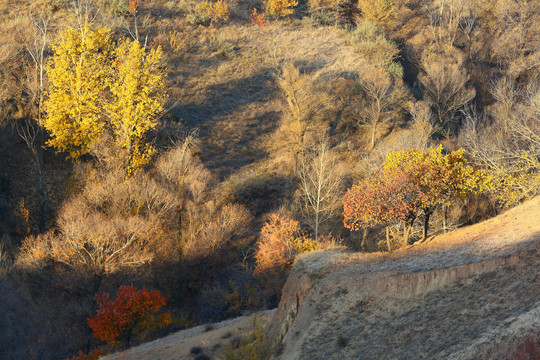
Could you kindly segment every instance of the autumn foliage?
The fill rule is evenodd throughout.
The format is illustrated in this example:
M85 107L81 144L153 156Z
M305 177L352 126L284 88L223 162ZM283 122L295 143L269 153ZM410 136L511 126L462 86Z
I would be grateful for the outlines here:
M229 9L228 5L222 0L218 0L214 2L212 1L205 1L201 3L197 6L196 11L199 14L207 17L210 21L212 23L219 21L225 21L230 17Z
M44 104L46 112L41 125L51 134L48 144L68 153L71 158L76 159L85 154L90 153L102 157L105 162L122 166L129 172L136 170L150 161L154 149L146 138L147 134L158 126L158 116L163 110L163 103L166 97L165 90L165 74L161 66L162 52L160 46L148 50L137 41L122 40L116 46L112 40L109 29L87 24L80 30L72 29L65 29L52 46L53 56L46 70L51 84ZM97 150L100 146L109 148L114 155Z
M298 0L263 0L265 7L265 12L267 16L274 18L284 17L293 13L293 8L298 5Z
M263 13L259 13L257 9L254 8L250 14L250 22L258 25L263 28L268 26L268 23L266 19L265 18L265 14Z
M372 22L378 25L388 22L392 19L393 15L394 5L392 0L360 0L358 3L359 7L361 8L362 14L365 20Z
M402 174L394 172L390 174L380 174L370 177L364 179L347 191L344 200L344 226L349 229L356 231L362 228L372 227L378 224L386 224L395 219L406 219L415 209L414 204L421 195L419 188L413 184Z
M467 160L462 149L445 154L442 145L435 148L431 148L427 151L415 149L392 152L386 158L384 165L384 172L398 171L403 173L410 181L421 189L422 196L418 198L416 205L421 209L431 209L436 206L446 204L458 199L464 199L489 188L490 184L490 179L484 171L467 165Z
M255 271L258 274L271 270L269 269L281 270L291 265L294 260L295 251L292 243L295 238L299 236L300 228L297 221L279 215L274 212L261 230L261 239L258 245L257 251L255 256L257 264Z
M117 345L124 344L128 346L133 336L137 335L144 339L146 333L158 327L163 327L168 325L171 321L170 314L166 313L158 315L161 309L166 303L166 298L161 295L158 291L151 291L149 292L144 289L138 291L133 285L128 286L121 286L118 291L115 299L111 299L108 293L96 294L95 299L98 306L97 314L88 318L88 325L93 331L94 336L102 341L106 341L111 345Z
M277 284L281 288L279 277L293 264L296 254L331 248L340 245L339 241L335 240L332 236L320 237L318 242L309 237L301 228L298 221L289 218L273 212L261 231L259 243L258 243L255 256L256 262L256 267L254 271L254 276L266 279L267 290L271 289L276 290L273 286Z
M393 152L388 154L381 173L373 177L365 179L350 189L344 197L344 226L353 231L382 224L386 226L388 247L390 251L389 226L391 222L397 220L403 222L403 244L407 244L412 226L420 214L424 215L424 228L423 237L427 236L428 226L430 217L436 207L449 204L454 201L467 198L491 187L490 179L484 171L469 166L465 157L463 148L444 155L442 145L437 148L432 148L427 151L415 149Z

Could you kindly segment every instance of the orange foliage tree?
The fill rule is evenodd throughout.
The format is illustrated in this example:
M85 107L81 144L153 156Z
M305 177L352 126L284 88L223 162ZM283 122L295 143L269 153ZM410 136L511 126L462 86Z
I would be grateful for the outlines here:
M134 335L138 335L143 339L147 332L156 328L167 326L171 320L169 312L158 315L160 310L166 303L166 298L157 291L154 290L149 292L144 289L139 291L132 285L129 286L121 286L117 292L115 299L111 299L108 293L96 294L95 299L98 305L98 310L96 315L88 318L88 325L93 331L94 336L102 341L106 341L111 345L117 345L124 344L129 348L130 341Z
M467 164L463 149L444 154L442 146L432 148L427 151L414 149L392 152L387 155L382 172L375 177L365 179L359 184L352 187L347 193L344 199L344 226L353 231L381 224L386 225L387 242L390 251L389 230L388 225L395 220L402 220L404 232L402 238L404 245L408 244L410 232L417 217L423 213L424 219L423 239L427 236L429 221L431 215L437 207L447 205L454 201L467 198L491 187L491 180L485 171L473 168Z
M255 7L250 14L250 22L258 25L263 28L268 26L268 23L265 17L265 14L263 13L259 13L257 9Z
M317 241L310 239L300 227L299 222L273 212L261 231L261 237L257 247L255 256L256 262L256 267L254 271L254 276L265 280L268 294L278 294L282 284L282 277L286 275L286 271L291 266L294 261L296 254L330 248L340 245L340 243L330 236L322 237Z
M375 176L363 179L360 183L348 190L344 198L344 226L352 231L356 231L362 228L368 228L381 224L386 227L386 239L389 252L392 250L390 239L390 226L393 221L402 221L404 229L403 241L408 242L409 233L415 218L416 206L417 201L422 195L419 187L409 181L403 173L397 172L381 173Z
M282 270L291 265L294 260L295 250L292 244L295 238L300 235L300 228L298 222L273 212L261 231L261 239L258 245L255 257L257 265L255 269L256 275L271 271Z

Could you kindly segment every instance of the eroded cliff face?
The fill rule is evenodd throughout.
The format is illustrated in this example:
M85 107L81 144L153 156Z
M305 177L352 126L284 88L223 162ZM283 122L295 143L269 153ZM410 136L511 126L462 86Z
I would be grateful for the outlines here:
M338 251L306 254L299 258L283 290L282 299L272 322L270 332L278 334L282 344L281 359L527 359L531 356L540 356L535 342L540 332L540 199L535 199L494 219L441 236L428 243L410 247L392 254L354 254Z

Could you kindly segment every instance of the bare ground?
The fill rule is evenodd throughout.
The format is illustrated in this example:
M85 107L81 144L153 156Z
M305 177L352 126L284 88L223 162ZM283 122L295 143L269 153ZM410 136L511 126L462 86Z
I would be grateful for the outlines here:
M540 198L536 198L491 220L437 237L426 243L410 247L391 254L349 254L337 252L306 255L300 258L284 289L283 297L273 324L274 329L282 333L284 349L281 359L508 359L515 350L521 339L540 330Z
M175 333L161 339L146 343L122 352L102 357L103 360L145 360L150 359L159 360L174 360L193 359L194 355L189 352L194 347L199 347L203 353L209 356L214 356L225 346L231 342L241 338L248 334L252 330L254 321L260 326L266 326L276 310L269 310L262 312L227 320L216 324L203 325Z

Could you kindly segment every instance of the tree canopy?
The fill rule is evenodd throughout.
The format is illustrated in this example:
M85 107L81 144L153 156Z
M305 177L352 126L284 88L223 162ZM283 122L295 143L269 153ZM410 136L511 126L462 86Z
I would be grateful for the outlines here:
M160 46L148 50L137 41L122 39L116 45L112 40L109 29L87 24L80 29L65 29L52 46L53 56L47 68L47 72L51 84L45 104L46 113L41 123L50 134L49 145L56 147L60 151L66 151L73 160L87 153L95 153L98 145L111 147L115 156L109 156L105 161L118 163L129 172L136 170L149 161L154 149L147 141L143 141L149 132L157 127L159 114L163 111L163 103L166 98L165 89L165 74L160 65L163 56ZM107 138L114 140L107 142Z

